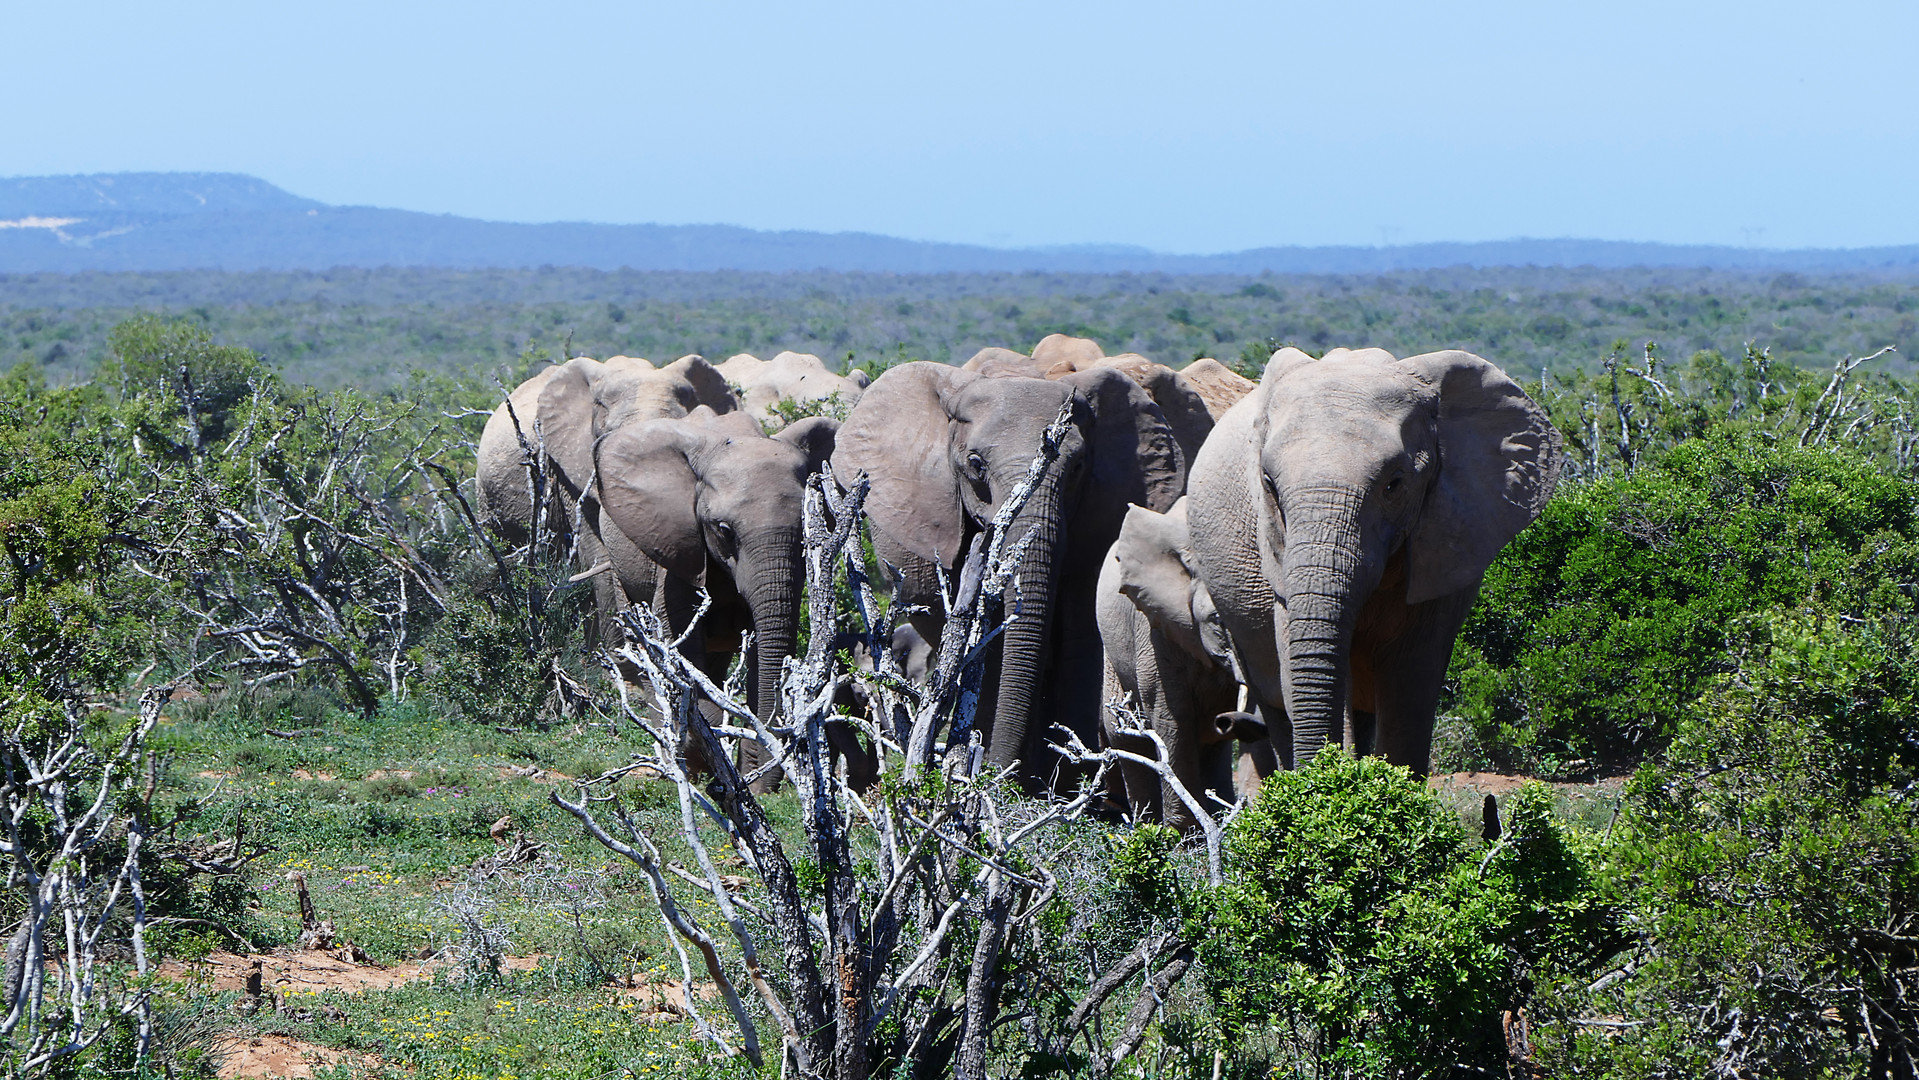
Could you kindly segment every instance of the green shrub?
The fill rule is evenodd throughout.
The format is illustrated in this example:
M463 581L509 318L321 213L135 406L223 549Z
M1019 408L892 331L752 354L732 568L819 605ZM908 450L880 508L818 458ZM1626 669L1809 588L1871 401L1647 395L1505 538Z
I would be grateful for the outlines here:
M1448 710L1466 718L1500 763L1552 773L1574 761L1627 762L1662 744L1714 675L1728 670L1727 634L1742 616L1780 605L1815 605L1857 617L1911 609L1910 585L1919 566L1919 524L1914 485L1842 453L1771 445L1762 435L1721 433L1679 444L1636 472L1568 486L1492 565L1453 656Z
M1334 748L1300 771L1275 775L1230 828L1227 881L1220 891L1213 925L1202 946L1205 988L1224 1037L1234 1045L1260 1032L1290 1046L1291 1059L1274 1066L1310 1074L1425 1077L1505 1067L1501 1012L1522 1006L1538 973L1588 970L1618 942L1585 860L1550 816L1550 793L1531 785L1510 799L1506 837L1486 851L1469 837L1459 818L1410 773L1374 757L1355 759Z
M1634 776L1608 859L1609 888L1633 905L1638 944L1625 965L1596 991L1574 986L1554 996L1555 1036L1544 1049L1550 1068L1607 1076L1910 1076L1919 1056L1919 971L1913 967L1913 927L1919 924L1919 809L1911 798L1919 756L1911 719L1919 677L1902 636L1826 617L1774 613L1751 623L1741 635L1736 671L1716 681L1678 731L1668 752ZM1608 1029L1575 1021L1593 1016L1625 1018Z

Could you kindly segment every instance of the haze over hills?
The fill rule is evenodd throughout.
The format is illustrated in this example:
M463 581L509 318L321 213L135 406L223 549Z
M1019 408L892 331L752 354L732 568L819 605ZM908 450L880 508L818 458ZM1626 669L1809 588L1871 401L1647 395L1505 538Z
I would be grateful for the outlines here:
M1454 267L1697 267L1724 270L1864 273L1897 277L1919 276L1919 245L1847 249L1783 250L1568 239L1341 247L1271 247L1213 255L1180 255L1115 244L1013 249L909 240L872 234L758 230L722 225L515 224L381 208L333 206L293 195L255 177L220 173L123 173L0 179L0 273L179 270L317 270L338 267L418 266L455 268L569 266L605 269L774 272L828 270L891 273L1006 272L1233 274L1369 274Z

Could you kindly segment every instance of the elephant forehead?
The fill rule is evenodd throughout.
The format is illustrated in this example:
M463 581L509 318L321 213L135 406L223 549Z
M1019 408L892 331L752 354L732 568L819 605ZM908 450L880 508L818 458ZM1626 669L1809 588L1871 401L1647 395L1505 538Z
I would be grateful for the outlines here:
M786 443L765 436L734 436L720 441L701 455L700 470L708 485L748 499L775 496L789 492L796 495L804 485L807 473L807 458L802 451Z
M1017 376L974 380L956 390L949 400L949 412L956 421L1005 433L1030 430L1033 444L1036 448L1040 434L1050 424L1061 405L1072 392L1072 387L1050 380Z
M1408 371L1394 367L1353 364L1305 364L1272 388L1273 417L1289 425L1311 426L1317 422L1338 426L1369 417L1396 424L1400 419L1417 410L1434 411L1438 399L1434 387Z

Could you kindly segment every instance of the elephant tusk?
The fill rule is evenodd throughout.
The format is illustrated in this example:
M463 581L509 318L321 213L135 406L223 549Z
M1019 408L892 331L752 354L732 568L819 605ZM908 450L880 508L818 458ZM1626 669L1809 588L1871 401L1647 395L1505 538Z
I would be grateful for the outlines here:
M573 575L568 579L569 583L578 583L612 569L611 561L603 561L588 569Z

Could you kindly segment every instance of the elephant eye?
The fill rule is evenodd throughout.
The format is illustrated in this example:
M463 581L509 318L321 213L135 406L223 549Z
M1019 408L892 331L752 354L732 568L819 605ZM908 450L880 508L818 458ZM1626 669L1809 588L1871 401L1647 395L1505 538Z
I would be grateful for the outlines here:
M966 457L967 469L978 479L985 480L987 472L987 463L981 454L977 451L969 451Z
M735 543L735 535L731 526L724 522L715 522L712 527L714 535L722 550L729 552L733 550Z
M1397 475L1386 484L1384 490L1386 494L1390 495L1396 492L1403 484L1404 479L1403 475Z

